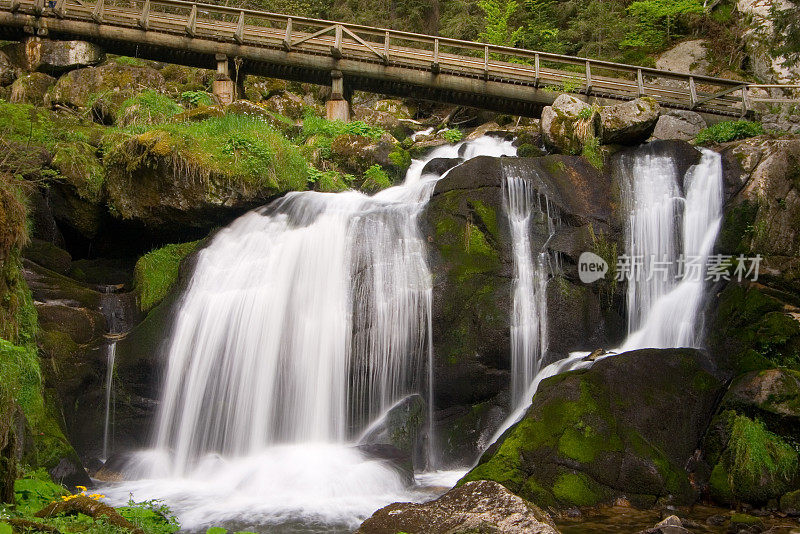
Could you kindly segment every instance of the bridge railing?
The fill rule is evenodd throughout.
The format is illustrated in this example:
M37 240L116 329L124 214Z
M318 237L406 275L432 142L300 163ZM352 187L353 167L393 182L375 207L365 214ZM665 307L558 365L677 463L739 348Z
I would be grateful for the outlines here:
M433 75L441 74L474 78L490 82L511 83L543 90L561 91L624 100L649 95L665 106L732 115L746 115L756 100L765 100L746 82L577 57L353 24L179 0L0 0L0 9L43 17L55 17L180 35L250 46L278 49L293 53L324 55L429 72ZM773 86L770 91L793 89L793 86ZM786 95L788 101L797 100Z

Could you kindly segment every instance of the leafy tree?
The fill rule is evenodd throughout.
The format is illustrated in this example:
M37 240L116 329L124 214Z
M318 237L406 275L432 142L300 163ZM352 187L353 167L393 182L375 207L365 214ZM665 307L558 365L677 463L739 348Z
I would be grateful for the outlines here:
M703 4L698 0L638 0L628 5L628 11L630 15L638 19L638 23L630 33L623 44L625 46L639 47L649 49L656 49L665 45L671 38L676 25L688 15L693 14L700 14L704 12Z
M573 53L586 57L618 59L620 51L620 43L624 40L630 21L621 3L607 0L590 0L579 7L574 17L570 19L563 34L568 42L579 43L580 45Z
M784 56L784 66L789 67L796 65L800 62L800 7L793 7L781 9L774 3L771 9L771 15L773 19L773 25L774 49L777 54Z
M547 52L560 53L564 52L564 43L560 40L561 35L556 14L556 8L559 3L554 0L525 0L524 5L526 23L523 35L523 46L527 48Z
M519 27L512 30L509 21L518 9L518 3L514 0L480 0L479 5L484 13L485 29L479 34L479 39L485 43L503 46L515 46L521 39L523 32L523 28Z

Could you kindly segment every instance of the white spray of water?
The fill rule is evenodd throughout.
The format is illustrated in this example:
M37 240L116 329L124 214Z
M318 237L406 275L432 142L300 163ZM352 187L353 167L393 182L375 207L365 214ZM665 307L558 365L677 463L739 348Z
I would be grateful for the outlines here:
M116 345L116 341L113 341L106 345L106 356L105 401L104 428L102 457L104 460L108 459L110 451L111 433L113 418L113 376L115 363Z
M473 142L437 148L423 161L414 161L403 184L369 197L354 191L332 194L307 192L290 194L268 206L242 216L215 236L210 245L199 253L193 276L180 304L172 334L156 432L156 449L140 455L126 470L126 475L141 480L103 489L112 499L125 500L131 490L138 499L160 497L175 507L186 529L247 516L264 525L290 522L356 525L377 508L394 501L423 498L392 467L371 459L355 449L352 441L367 425L409 392L426 392L432 409L431 351L431 281L417 219L439 177L421 175L424 164L432 158L512 155L516 152L509 142L483 137Z
M630 333L619 352L644 348L700 347L701 327L699 316L705 294L707 260L713 249L722 218L722 171L720 155L710 150L703 150L700 162L689 170L684 179L685 198L671 193L679 191L673 165L671 174L659 173L663 166L652 158L644 160L650 165L641 169L624 195L625 203L631 207L625 252L631 257L640 256L645 260L643 276L635 277L628 283L628 316ZM659 194L652 194L662 180L670 185L663 185ZM681 257L686 267L679 270ZM669 267L662 271L663 264Z
M626 237L626 255L643 259L643 276L633 279L628 286L628 318L630 333L620 348L612 350L603 357L622 352L644 348L699 347L701 328L699 317L705 295L705 265L714 245L722 217L722 170L720 154L704 149L699 163L688 170L684 182L685 198L681 193L674 161L668 157L659 157L648 154L638 154L623 162L622 170L627 183L623 196L629 215ZM543 380L560 373L589 367L594 363L585 359L589 352L577 352L540 370L524 394L523 401L502 424L491 440L495 441L524 415L533 396ZM676 281L680 255L693 258L700 270Z
M511 356L511 396L512 408L527 403L526 394L529 386L540 370L542 360L547 348L547 319L546 290L549 273L549 254L543 250L533 252L531 244L531 232L533 219L545 218L549 235L553 234L555 226L550 216L549 200L544 196L544 207L541 198L529 180L515 174L512 169L505 169L506 174L503 186L504 207L509 220L514 274L512 285L512 305L510 321Z

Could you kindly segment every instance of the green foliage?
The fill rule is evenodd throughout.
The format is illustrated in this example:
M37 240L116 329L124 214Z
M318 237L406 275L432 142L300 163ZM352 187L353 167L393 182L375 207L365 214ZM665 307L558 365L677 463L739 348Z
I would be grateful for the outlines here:
M720 143L752 137L765 134L765 130L760 123L746 120L739 120L735 121L725 121L713 125L700 131L695 138L695 142L700 145L716 143Z
M185 91L181 93L181 100L195 107L202 106L209 106L214 104L214 100L213 95L205 91L195 90Z
M561 41L561 30L558 25L557 13L559 3L555 0L526 0L523 4L527 21L522 38L524 47L531 49L554 53L563 53L565 44Z
M591 165L598 169L602 169L604 165L604 158L601 150L599 138L591 135L584 143L581 155L588 160Z
M398 146L388 156L392 164L399 169L404 170L410 167L412 160L411 156L408 150L406 150Z
M308 164L299 149L274 129L260 116L228 114L196 122L167 123L144 130L140 128L130 128L127 133L140 133L124 142L120 142L112 136L108 138L104 163L107 168L112 165L123 167L128 173L140 166L148 166L151 162L150 157L157 156L169 159L188 176L200 177L212 174L242 181L255 187L275 189L280 191L305 189L307 182Z
M620 42L622 42L631 23L622 4L618 2L603 0L590 0L579 4L573 17L566 24L566 28L562 34L565 40L580 47L572 53L586 57L604 58L616 60L624 59L621 55Z
M180 525L177 518L169 507L162 501L157 499L140 502L136 502L131 498L126 506L118 508L117 511L126 519L149 534L171 534L180 530Z
M787 444L778 436L766 430L762 421L752 420L745 416L737 415L733 424L729 445L732 462L730 472L732 477L753 484L758 484L762 477L779 478L788 481L792 480L797 473L798 465L798 453L791 445Z
M511 18L517 10L519 4L514 0L479 0L478 4L484 13L484 18L485 26L479 37L480 41L490 44L513 47L520 41L524 30L521 28L512 29L509 22Z
M178 244L171 244L152 251L139 258L134 269L134 286L138 294L138 301L140 309L146 313L165 298L178 279L179 267L182 260L196 249L200 242L196 241Z
M221 527L212 527L207 529L206 534L227 534L227 530Z
M349 189L355 177L350 174L344 174L335 170L330 170L322 171L310 166L308 174L309 178L309 182L315 184L315 190L322 192L339 192Z
M119 56L113 59L113 61L121 65L140 67L148 66L148 63L144 60L137 58L125 56Z
M387 173L378 164L374 164L364 172L364 181L362 187L363 188L368 191L378 191L392 186L392 182Z
M16 480L14 486L17 509L20 512L31 515L38 511L45 506L60 499L62 496L69 495L69 492L62 486L53 482L47 474L45 470L39 470L29 474L24 477Z
M628 7L628 11L638 22L629 33L622 45L629 47L638 47L654 51L666 45L674 34L676 29L690 15L703 13L703 4L698 0L641 0L631 3Z
M773 39L772 43L774 54L783 56L785 58L783 64L786 67L792 67L800 63L800 10L795 6L784 6L776 2L771 5L771 17L773 20Z
M306 114L303 119L302 134L303 139L307 139L313 136L321 136L332 139L341 135L349 134L363 136L375 140L379 139L385 132L383 129L368 125L362 121L353 121L348 123L341 121L332 121L310 114Z
M445 139L448 143L456 143L460 141L463 137L463 132L458 129L448 129L440 132L441 137Z
M153 90L146 90L137 95L124 101L122 105L117 123L122 126L138 125L143 124L158 124L184 110L180 106L167 96Z

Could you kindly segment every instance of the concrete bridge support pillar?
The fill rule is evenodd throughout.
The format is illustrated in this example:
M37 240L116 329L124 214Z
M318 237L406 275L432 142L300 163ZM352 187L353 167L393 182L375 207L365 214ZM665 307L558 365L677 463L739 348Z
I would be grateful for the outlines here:
M339 70L331 72L332 82L332 92L330 97L326 103L327 117L330 120L339 120L345 122L349 122L350 118L350 103L345 97L343 74Z
M227 56L223 54L216 54L217 66L217 73L212 84L212 92L223 106L229 104L235 99L235 84L230 75L229 64Z

